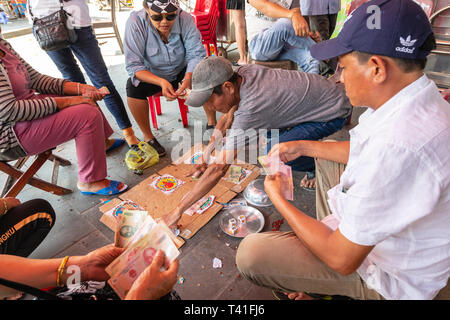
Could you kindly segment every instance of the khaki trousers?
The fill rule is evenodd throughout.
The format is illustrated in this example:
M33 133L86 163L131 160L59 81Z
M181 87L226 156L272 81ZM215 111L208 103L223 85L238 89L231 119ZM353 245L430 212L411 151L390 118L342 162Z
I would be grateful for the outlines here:
M268 232L266 233L253 234L244 238L238 249L236 259L237 266L243 277L261 286L284 292L310 292L319 294L342 295L357 299L380 300L384 298L377 292L369 288L356 272L348 276L344 276L331 269L310 252L293 232ZM340 177L345 168L343 164L325 160L316 159L316 211L317 219L321 220L331 213L327 201L327 191L339 183ZM435 299L448 299L450 290L448 286L441 290Z
M258 285L276 290L287 292L310 292L320 294L349 296L355 299L384 299L376 291L369 289L356 272L348 276L344 276L331 269L310 252L293 232L266 232L268 233L253 234L244 238L238 249L236 258L238 269L244 277ZM316 213L319 221L331 213L326 202L327 197L326 192L338 183L340 175L344 170L345 166L334 162L323 160L316 160Z

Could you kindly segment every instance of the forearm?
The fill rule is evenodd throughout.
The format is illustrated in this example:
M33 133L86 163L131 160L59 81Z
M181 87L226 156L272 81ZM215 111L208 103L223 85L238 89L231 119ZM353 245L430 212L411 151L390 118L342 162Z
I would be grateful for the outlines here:
M278 19L279 18L285 18L292 19L293 14L301 14L300 9L300 8L287 9L279 5L266 0L249 0L249 3L259 11L265 15L269 17Z
M9 255L0 255L0 277L5 279L23 284L40 289L53 286L56 286L58 268L61 264L63 258L53 259L31 259ZM83 267L81 261L81 257L70 257L67 263L66 267L73 265L78 265L81 269L81 273L83 276ZM10 289L0 286L0 296L10 295L11 291ZM68 276L67 272L64 271L62 281L65 283ZM82 281L86 279L81 278Z
M140 70L142 71L137 71L135 74L135 78L143 82L144 82L161 86L161 82L166 80L162 78L157 76L151 72L147 70Z
M344 164L347 164L349 155L350 145L350 141L312 141L302 140L298 142L299 146L302 155L336 162Z
M64 93L64 95L70 96L74 96L81 95L81 86L82 84L74 82L66 81L64 84L64 89L63 87Z
M211 164L201 177L195 185L193 189L185 196L177 207L177 211L181 214L197 201L209 192L219 181L224 175L228 169L229 165L223 164Z

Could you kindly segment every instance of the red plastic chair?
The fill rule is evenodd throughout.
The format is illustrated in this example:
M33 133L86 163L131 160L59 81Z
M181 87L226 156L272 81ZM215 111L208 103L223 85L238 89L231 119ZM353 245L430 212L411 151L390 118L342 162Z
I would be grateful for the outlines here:
M149 105L153 127L158 131L157 116L162 114L161 109L160 97L162 96L162 92L158 92L160 93L157 93L152 96L148 97ZM178 101L183 127L187 127L188 125L188 117L187 119L188 106L186 105L185 104L183 99L177 98Z
M205 47L208 56L217 55L217 47L216 30L217 24L220 14L218 3L218 0L197 0L196 5L194 10L191 14L193 17L194 21L202 36L202 43Z

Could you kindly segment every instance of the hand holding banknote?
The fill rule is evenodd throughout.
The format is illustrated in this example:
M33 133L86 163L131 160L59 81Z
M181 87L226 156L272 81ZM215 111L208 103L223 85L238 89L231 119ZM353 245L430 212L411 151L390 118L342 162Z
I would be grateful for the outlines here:
M274 145L268 154L268 157L273 157L278 158L284 163L286 163L294 160L304 155L300 147L302 145L297 141L289 141L291 142L286 142Z
M272 201L272 202L276 202L276 200L281 199L285 199L284 192L284 190L286 187L287 182L288 184L287 177L283 174L279 172L273 175L268 175L266 176L264 184L264 188L267 194Z
M177 259L169 263L163 251L159 250L153 260L152 264L145 269L135 281L125 298L125 300L155 300L160 298L167 294L171 291L177 280L177 275L179 263Z

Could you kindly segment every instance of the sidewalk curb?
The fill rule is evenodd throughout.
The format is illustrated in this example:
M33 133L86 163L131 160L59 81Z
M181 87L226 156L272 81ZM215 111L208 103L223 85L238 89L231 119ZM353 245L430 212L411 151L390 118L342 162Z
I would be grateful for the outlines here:
M30 34L32 33L32 28L31 26L29 27L17 30L6 32L2 33L4 39L10 39L12 38Z

